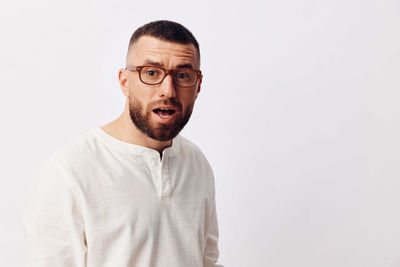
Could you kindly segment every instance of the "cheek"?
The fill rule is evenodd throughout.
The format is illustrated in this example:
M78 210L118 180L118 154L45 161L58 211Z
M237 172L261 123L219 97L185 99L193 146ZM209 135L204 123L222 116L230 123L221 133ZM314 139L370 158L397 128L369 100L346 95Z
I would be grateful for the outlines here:
M142 84L136 84L130 88L130 95L139 101L145 106L147 106L148 103L150 103L154 96L152 93L152 91L147 88L143 87Z
M182 92L179 96L180 99L182 104L186 106L190 105L196 100L197 96L197 95L196 91L189 91L187 92Z

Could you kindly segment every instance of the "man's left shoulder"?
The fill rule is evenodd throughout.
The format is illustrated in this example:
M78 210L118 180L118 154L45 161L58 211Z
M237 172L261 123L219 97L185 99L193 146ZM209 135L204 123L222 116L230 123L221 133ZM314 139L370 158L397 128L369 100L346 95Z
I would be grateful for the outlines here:
M199 157L206 159L205 156L201 150L195 143L184 137L180 135L177 137L179 138L180 146L180 152L186 156L190 156Z
M180 135L177 137L179 138L180 146L180 154L183 158L193 160L197 162L197 164L198 164L212 171L211 167L207 159L201 150L195 143L184 137Z

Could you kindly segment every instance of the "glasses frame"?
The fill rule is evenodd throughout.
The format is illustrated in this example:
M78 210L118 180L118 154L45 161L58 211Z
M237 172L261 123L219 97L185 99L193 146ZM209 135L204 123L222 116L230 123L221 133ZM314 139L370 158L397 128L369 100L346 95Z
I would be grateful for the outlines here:
M202 73L201 70L189 68L168 69L167 69L157 66L152 65L148 65L136 66L130 65L125 67L125 70L138 72L140 81L145 84L148 85L157 85L162 83L168 74L171 74L171 76L175 84L181 87L187 88L195 86L198 80L202 77ZM175 80L173 75L175 71L186 70L184 69L188 69L196 72L197 76L196 75L196 80L193 85L189 86L183 86L178 84ZM164 73L164 76L159 83L148 83L143 81L141 75L141 70L146 67L153 67L161 69Z

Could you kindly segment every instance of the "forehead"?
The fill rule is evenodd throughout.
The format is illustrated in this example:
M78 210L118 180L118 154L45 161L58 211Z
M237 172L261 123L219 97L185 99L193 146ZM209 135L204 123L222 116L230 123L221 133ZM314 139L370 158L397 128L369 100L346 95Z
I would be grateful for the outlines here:
M149 36L141 36L129 49L127 59L127 63L132 64L142 64L147 61L157 62L166 67L171 67L171 65L175 65L188 63L198 67L198 55L196 49L192 43L186 44L182 44L161 40L157 38Z

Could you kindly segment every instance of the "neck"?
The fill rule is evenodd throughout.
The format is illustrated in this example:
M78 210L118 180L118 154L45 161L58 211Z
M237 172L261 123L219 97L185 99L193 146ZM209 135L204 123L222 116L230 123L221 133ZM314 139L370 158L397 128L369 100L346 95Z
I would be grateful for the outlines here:
M165 141L161 141L155 140L149 137L138 129L133 123L129 115L129 113L126 108L121 115L115 120L101 127L104 131L115 138L127 143L139 145L143 146L159 151L160 153L166 148L172 146L172 140Z

